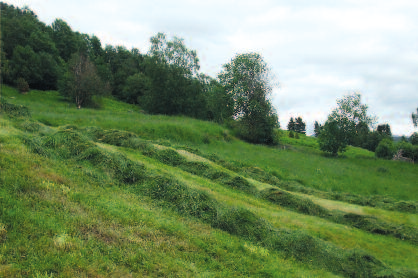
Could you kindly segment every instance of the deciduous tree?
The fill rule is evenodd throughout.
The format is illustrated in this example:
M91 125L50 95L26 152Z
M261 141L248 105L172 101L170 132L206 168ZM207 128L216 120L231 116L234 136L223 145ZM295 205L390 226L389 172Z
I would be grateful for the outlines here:
M376 117L367 114L368 106L361 103L361 96L358 92L353 94L344 96L342 99L337 100L337 108L334 109L328 117L328 120L334 121L338 123L344 135L344 139L347 144L353 144L356 133L356 127L361 123L362 127L367 126L367 128L372 128L376 121Z
M184 69L185 73L196 76L200 68L199 61L197 54L195 50L191 50L186 47L182 38L175 37L170 41L167 40L167 36L163 33L158 33L157 35L151 38L151 47L149 53L152 57L157 59L160 62L165 63L169 65L174 65Z
M272 82L271 73L267 64L259 54L255 53L248 53L246 54L240 54L236 56L228 63L223 66L223 70L218 76L220 83L224 86L226 91L234 101L234 117L239 123L240 128L239 134L243 139L253 143L275 144L275 134L274 129L278 127L278 117L268 98L272 90Z
M343 126L341 123L331 119L329 119L323 126L319 135L319 145L321 150L334 156L337 156L339 152L341 153L345 152L347 145L347 140Z
M364 135L369 129L369 127L374 125L376 118L367 114L368 106L361 103L361 95L357 93L348 95L341 99L337 100L337 106L328 117L328 119L323 128L319 137L320 146L323 151L331 153L336 156L338 152L343 152L348 144L349 145L361 144L364 143L357 140L364 140L365 136Z
M76 103L77 108L87 105L92 104L92 100L93 96L99 96L107 93L107 88L98 75L94 65L86 55L78 53L74 54L69 62L68 69L60 81L60 93L70 100Z

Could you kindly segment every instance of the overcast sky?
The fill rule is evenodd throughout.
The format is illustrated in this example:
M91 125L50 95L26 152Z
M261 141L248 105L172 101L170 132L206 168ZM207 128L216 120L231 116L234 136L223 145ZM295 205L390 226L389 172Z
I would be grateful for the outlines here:
M5 2L20 7L26 5L36 13L41 21L50 24L57 18L63 19L76 31L98 36L103 46L107 44L138 48L143 53L149 52L149 38L159 32L184 38L187 47L196 50L201 62L201 71L214 77L222 70L222 65L230 61L237 53L259 52L270 66L279 83L272 96L273 103L279 114L281 126L285 129L290 118L300 116L308 123L308 134L312 132L314 120L324 123L327 116L336 105L336 99L354 92L362 93L362 102L369 106L369 112L378 117L378 123L389 123L393 134L408 135L417 130L412 125L411 114L418 106L418 0L338 0L300 0L286 1L264 0L214 0L210 1L178 0L74 0L68 1L46 0L11 0Z

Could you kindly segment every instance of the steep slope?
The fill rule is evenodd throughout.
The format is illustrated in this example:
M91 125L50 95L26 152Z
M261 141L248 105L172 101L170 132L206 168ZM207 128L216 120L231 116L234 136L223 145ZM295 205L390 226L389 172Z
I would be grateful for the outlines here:
M287 171L280 159L267 161L269 152L297 162L302 157L315 159L324 168L336 163L355 168L359 160L364 159L373 167L385 167L396 178L400 170L405 177L417 178L416 169L354 156L326 164L327 158L319 156L313 148L295 146L289 150L275 149L245 144L233 138L228 130L216 125L185 118L158 117L139 114L131 107L108 100L109 109L80 111L60 103L54 93L35 92L27 96L18 95L8 87L7 101L13 103L0 115L0 199L2 206L0 217L0 274L7 276L67 277L72 276L181 276L223 277L238 276L273 277L319 277L336 276L359 277L417 277L417 218L415 192L402 201L402 188L387 188L386 192L397 192L394 198L366 195L359 191L355 194L323 190ZM31 117L20 104L30 105ZM98 119L93 125L87 125L91 119ZM48 103L56 108L46 110ZM301 170L311 166L301 165Z

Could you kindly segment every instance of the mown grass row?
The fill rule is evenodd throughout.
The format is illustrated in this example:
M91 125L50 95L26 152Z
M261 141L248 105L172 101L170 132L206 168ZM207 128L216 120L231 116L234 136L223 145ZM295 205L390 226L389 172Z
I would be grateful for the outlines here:
M156 175L146 170L141 163L135 162L120 154L105 150L92 143L87 136L67 126L57 130L53 134L36 139L23 137L22 139L33 152L55 159L82 161L90 163L104 173L119 181L120 185L128 185L134 193L147 196L157 201L161 206L172 209L182 215L198 219L216 229L220 229L248 241L259 244L268 249L294 258L303 263L349 277L355 276L366 277L383 275L398 275L393 270L372 256L364 252L356 250L344 250L331 244L300 231L285 230L275 228L266 221L247 209L232 207L219 203L206 192L191 188L172 178L166 176ZM182 159L176 155L172 156L168 150L155 152L152 156L165 163L177 167ZM239 183L244 180L230 180L232 186L233 182ZM97 135L97 130L92 133ZM113 135L118 133L113 131Z
M351 193L326 191L315 189L301 184L299 180L286 179L275 170L268 172L258 167L251 166L250 164L236 161L229 161L221 159L216 154L205 154L196 149L190 149L188 150L202 156L224 167L240 174L268 184L275 185L287 190L312 195L331 200L336 200L359 205L381 208L387 210L404 212L409 213L418 213L418 201L400 201L388 196L378 195L365 196L363 195Z
M265 253L263 247L212 229L202 221L197 221L192 217L182 217L168 209L159 209L155 204L155 200L142 195L128 194L123 188L135 189L143 181L152 182L151 173L143 169L141 163L135 162L103 145L96 145L84 135L66 127L50 131L45 135L22 133L7 135L0 133L0 200L2 205L0 211L0 277L114 277L175 276L204 277L211 276L218 277L251 276L260 277L329 276L326 272L306 269L303 265L282 259L278 253L273 251ZM135 173L127 180L119 174L120 170ZM23 141L37 154L28 153L22 142ZM68 144L69 138L75 139L73 143ZM7 130L14 131L12 123Z
M117 146L121 146L128 147L140 150L143 154L170 166L177 167L187 172L218 182L227 186L262 198L297 212L309 215L317 216L327 219L336 223L348 225L359 229L377 234L388 235L404 240L409 240L414 244L418 244L418 229L405 225L395 225L374 217L328 210L314 203L309 199L300 197L275 188L270 188L259 192L255 186L250 183L244 178L238 175L233 176L225 171L219 170L203 162L188 161L176 151L170 148L166 148L158 150L152 144L140 139L134 134L129 132L117 130L105 130L89 127L83 130L89 137L96 141ZM222 164L232 170L243 172L248 176L269 184L281 186L282 182L274 176L265 172L261 169L252 167L240 168L224 162ZM104 161L106 163L111 160L100 155L96 158L96 148L95 151L90 151L85 155L82 156L82 160ZM127 177L125 182L129 183L132 179L132 170L117 170ZM79 129L74 126L65 126L64 129L70 134L76 133L73 129ZM88 143L81 143L82 147L70 146L81 150ZM413 204L402 208L407 208L409 213ZM72 141L80 141L78 138ZM399 203L395 201L395 205Z
M120 109L122 117L118 118L113 122L108 123L100 128L91 128L87 129L86 126L91 125L87 120L89 112L96 115L92 118L96 123L98 118L102 117L102 121L104 121L109 117L113 117L115 114L105 111L99 115L94 111L84 110L79 115L75 116L79 112L75 109L68 114L62 113L64 115L55 115L59 112L52 112L51 117L47 116L45 111L43 115L44 119L44 123L48 123L48 120L53 121L54 117L57 116L57 120L51 125L54 126L76 121L77 125L72 127L71 126L61 127L58 129L53 127L49 127L44 124L40 124L32 120L17 120L14 125L20 129L29 133L34 132L37 134L31 135L26 134L20 137L23 140L31 141L35 142L35 148L37 144L40 150L44 149L44 156L50 159L55 160L59 163L67 163L80 166L84 175L91 181L102 183L104 182L110 184L129 185L122 188L128 188L137 194L138 198L142 196L146 196L152 200L156 200L160 207L166 208L163 210L173 210L173 201L162 199L151 194L150 191L152 181L149 177L165 179L166 177L173 182L185 185L173 178L171 178L166 175L157 175L146 170L145 171L145 176L142 176L141 164L139 162L137 171L133 179L128 179L126 184L112 168L118 169L118 171L126 169L126 171L136 172L135 167L129 166L129 160L126 162L126 156L121 155L115 148L109 148L105 145L102 145L97 142L102 142L108 144L118 145L117 144L105 142L115 136L110 136L106 139L103 139L103 135L100 135L101 132L107 133L111 131L101 128L114 128L116 127L133 131L134 136L131 136L125 140L134 146L132 148L140 149L143 154L149 153L147 156L160 161L166 159L165 157L170 156L170 151L160 153L161 149L156 149L147 141L138 138L138 134L143 135L138 131L145 126L143 125L138 125L138 128L131 128L128 123L118 125L117 121L132 118L133 112L125 112L125 105ZM211 165L203 163L199 163L187 161L181 161L176 167L182 169L182 167L194 171L196 175L202 176L213 177L214 180L225 185L228 181L232 182L235 177L237 184L242 184L242 176L246 176L251 177L251 175L245 173L245 168L249 168L254 157L253 155L247 155L250 147L245 144L233 141L230 143L224 143L227 141L228 135L223 133L222 128L215 132L208 130L208 136L199 129L196 133L200 133L192 141L182 137L189 137L191 138L197 134L188 132L184 133L176 128L164 130L164 132L172 133L162 139L162 141L157 142L163 145L170 145L172 146L183 145L191 146L191 149L200 149L203 154L208 153L212 153L216 148L218 156L218 159L226 161L225 165L229 163L236 167L234 160L237 160L237 156L233 155L227 159L225 159L225 155L222 148L228 147L234 149L238 147L243 149L243 151L240 156L244 162L241 167L237 167L239 175L231 174L231 172L225 172L230 175L223 175L223 171L219 171L219 168L206 167ZM55 132L62 132L69 129L70 133L77 133L83 137L86 143L91 143L96 142L82 152L75 152L73 158L71 153L64 149L61 149L59 141L61 140L57 134L55 140L49 140L48 144L45 143L49 137L54 137ZM293 183L300 186L303 182L307 188L313 184L307 184L307 183L305 178L301 178L289 172L287 172L280 167L276 168L271 165L278 165L274 163L253 163L262 168L252 167L255 169L274 169L265 171L266 173L270 173L277 178L279 177L287 182ZM283 252L284 256L288 256L296 258L297 256L291 254L291 251L279 251L286 248L284 246L283 249L271 247L275 245L264 244L263 242L269 242L261 237L248 242L256 246L255 248L267 249L271 254ZM196 219L206 225L213 227L210 218L195 216L177 211L180 215L184 215L185 218ZM162 126L160 122L155 128L155 131L145 129L144 138L151 139L155 141L158 137L159 132L158 128ZM253 151L263 156L266 154L266 150L272 154L282 153L281 151L259 147L256 146ZM392 270L383 269L374 273L383 277L386 272L389 276L392 274L396 276ZM390 176L397 170L394 168L389 168L392 166L384 166L388 170L383 175ZM218 202L216 203L221 205L217 210L219 216L224 215L222 203ZM26 187L22 185L15 188L20 188L18 192L26 192L31 186ZM329 243L321 240L314 236L308 234L308 237L312 237L314 241L319 240L321 244L319 246L323 243L325 243L327 247ZM282 229L274 229L273 227L272 232L274 235L274 231L279 231L276 235L285 238L280 231L286 231ZM87 159L81 158L84 152L87 154L90 150L93 154ZM79 195L75 194L73 198L81 202L85 201L85 199ZM233 218L245 219L242 213L231 213L231 215L239 215L236 217L229 217ZM402 275L406 276L410 276L414 275L414 272L405 271ZM294 150L282 152L288 154L285 158L289 157L290 153L295 151L297 153L299 149L294 149ZM140 120L150 121L154 116L146 116ZM16 141L16 138L9 138L2 137L4 141ZM240 239L247 241L245 235L236 234ZM191 194L186 190L183 193L189 196L194 196L197 198L195 193ZM57 236L57 243L63 238L65 243L65 236ZM126 131L117 131L114 130L110 133L120 134ZM226 206L226 210L229 211L229 209L239 210L241 209ZM262 219L250 211L249 212L257 219ZM168 119L161 119L155 116L155 121L163 120L164 121ZM40 107L45 107L40 103L34 104ZM183 121L182 117L177 119L173 121ZM89 234L93 233L94 235L95 230L88 231ZM191 129L186 123L185 129ZM100 163L103 157L106 163ZM196 192L207 194L202 191L197 190ZM411 194L411 199L414 199L414 193ZM92 151L95 147L99 148L96 151ZM94 157L101 158L96 161ZM343 163L345 160L338 160L338 163L342 161ZM397 194L397 198L396 202L400 200ZM110 169L105 165L111 165ZM186 189L192 190L192 189L186 186ZM70 241L74 236L70 235ZM188 205L186 205L185 207L187 212ZM178 139L172 141L173 137ZM37 113L35 117L40 117ZM93 140L93 136L98 137ZM121 166L115 166L121 163ZM133 257L132 262L136 260ZM191 126L196 123L189 124ZM175 133L180 134L179 137ZM64 138L62 142L66 142ZM188 145L191 141L192 145ZM221 148L217 147L221 144ZM334 194L338 192L330 192ZM107 214L110 212L102 212ZM255 223L250 221L247 223ZM10 229L6 226L6 230ZM231 228L231 232L235 229ZM347 254L344 250L343 254ZM301 262L305 262L302 258ZM87 160L90 158L91 162ZM201 124L205 126L207 124ZM127 144L125 147L129 147ZM157 158L159 156L161 160ZM114 165L111 163L117 163ZM102 202L100 205L103 206Z

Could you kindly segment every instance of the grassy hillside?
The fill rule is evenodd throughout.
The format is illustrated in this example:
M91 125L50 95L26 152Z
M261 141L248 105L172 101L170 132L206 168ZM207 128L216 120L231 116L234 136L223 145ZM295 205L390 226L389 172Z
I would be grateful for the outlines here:
M11 87L2 87L2 97L9 105L4 105L0 117L0 277L141 277L145 276L198 277L418 277L418 215L417 166L398 162L377 160L372 153L351 147L345 156L337 159L324 156L318 149L314 138L291 139L282 134L282 145L275 148L251 145L237 140L227 128L215 124L182 117L151 116L140 113L139 108L104 98L101 109L78 109L62 100L56 92L32 91L26 95L20 95Z

